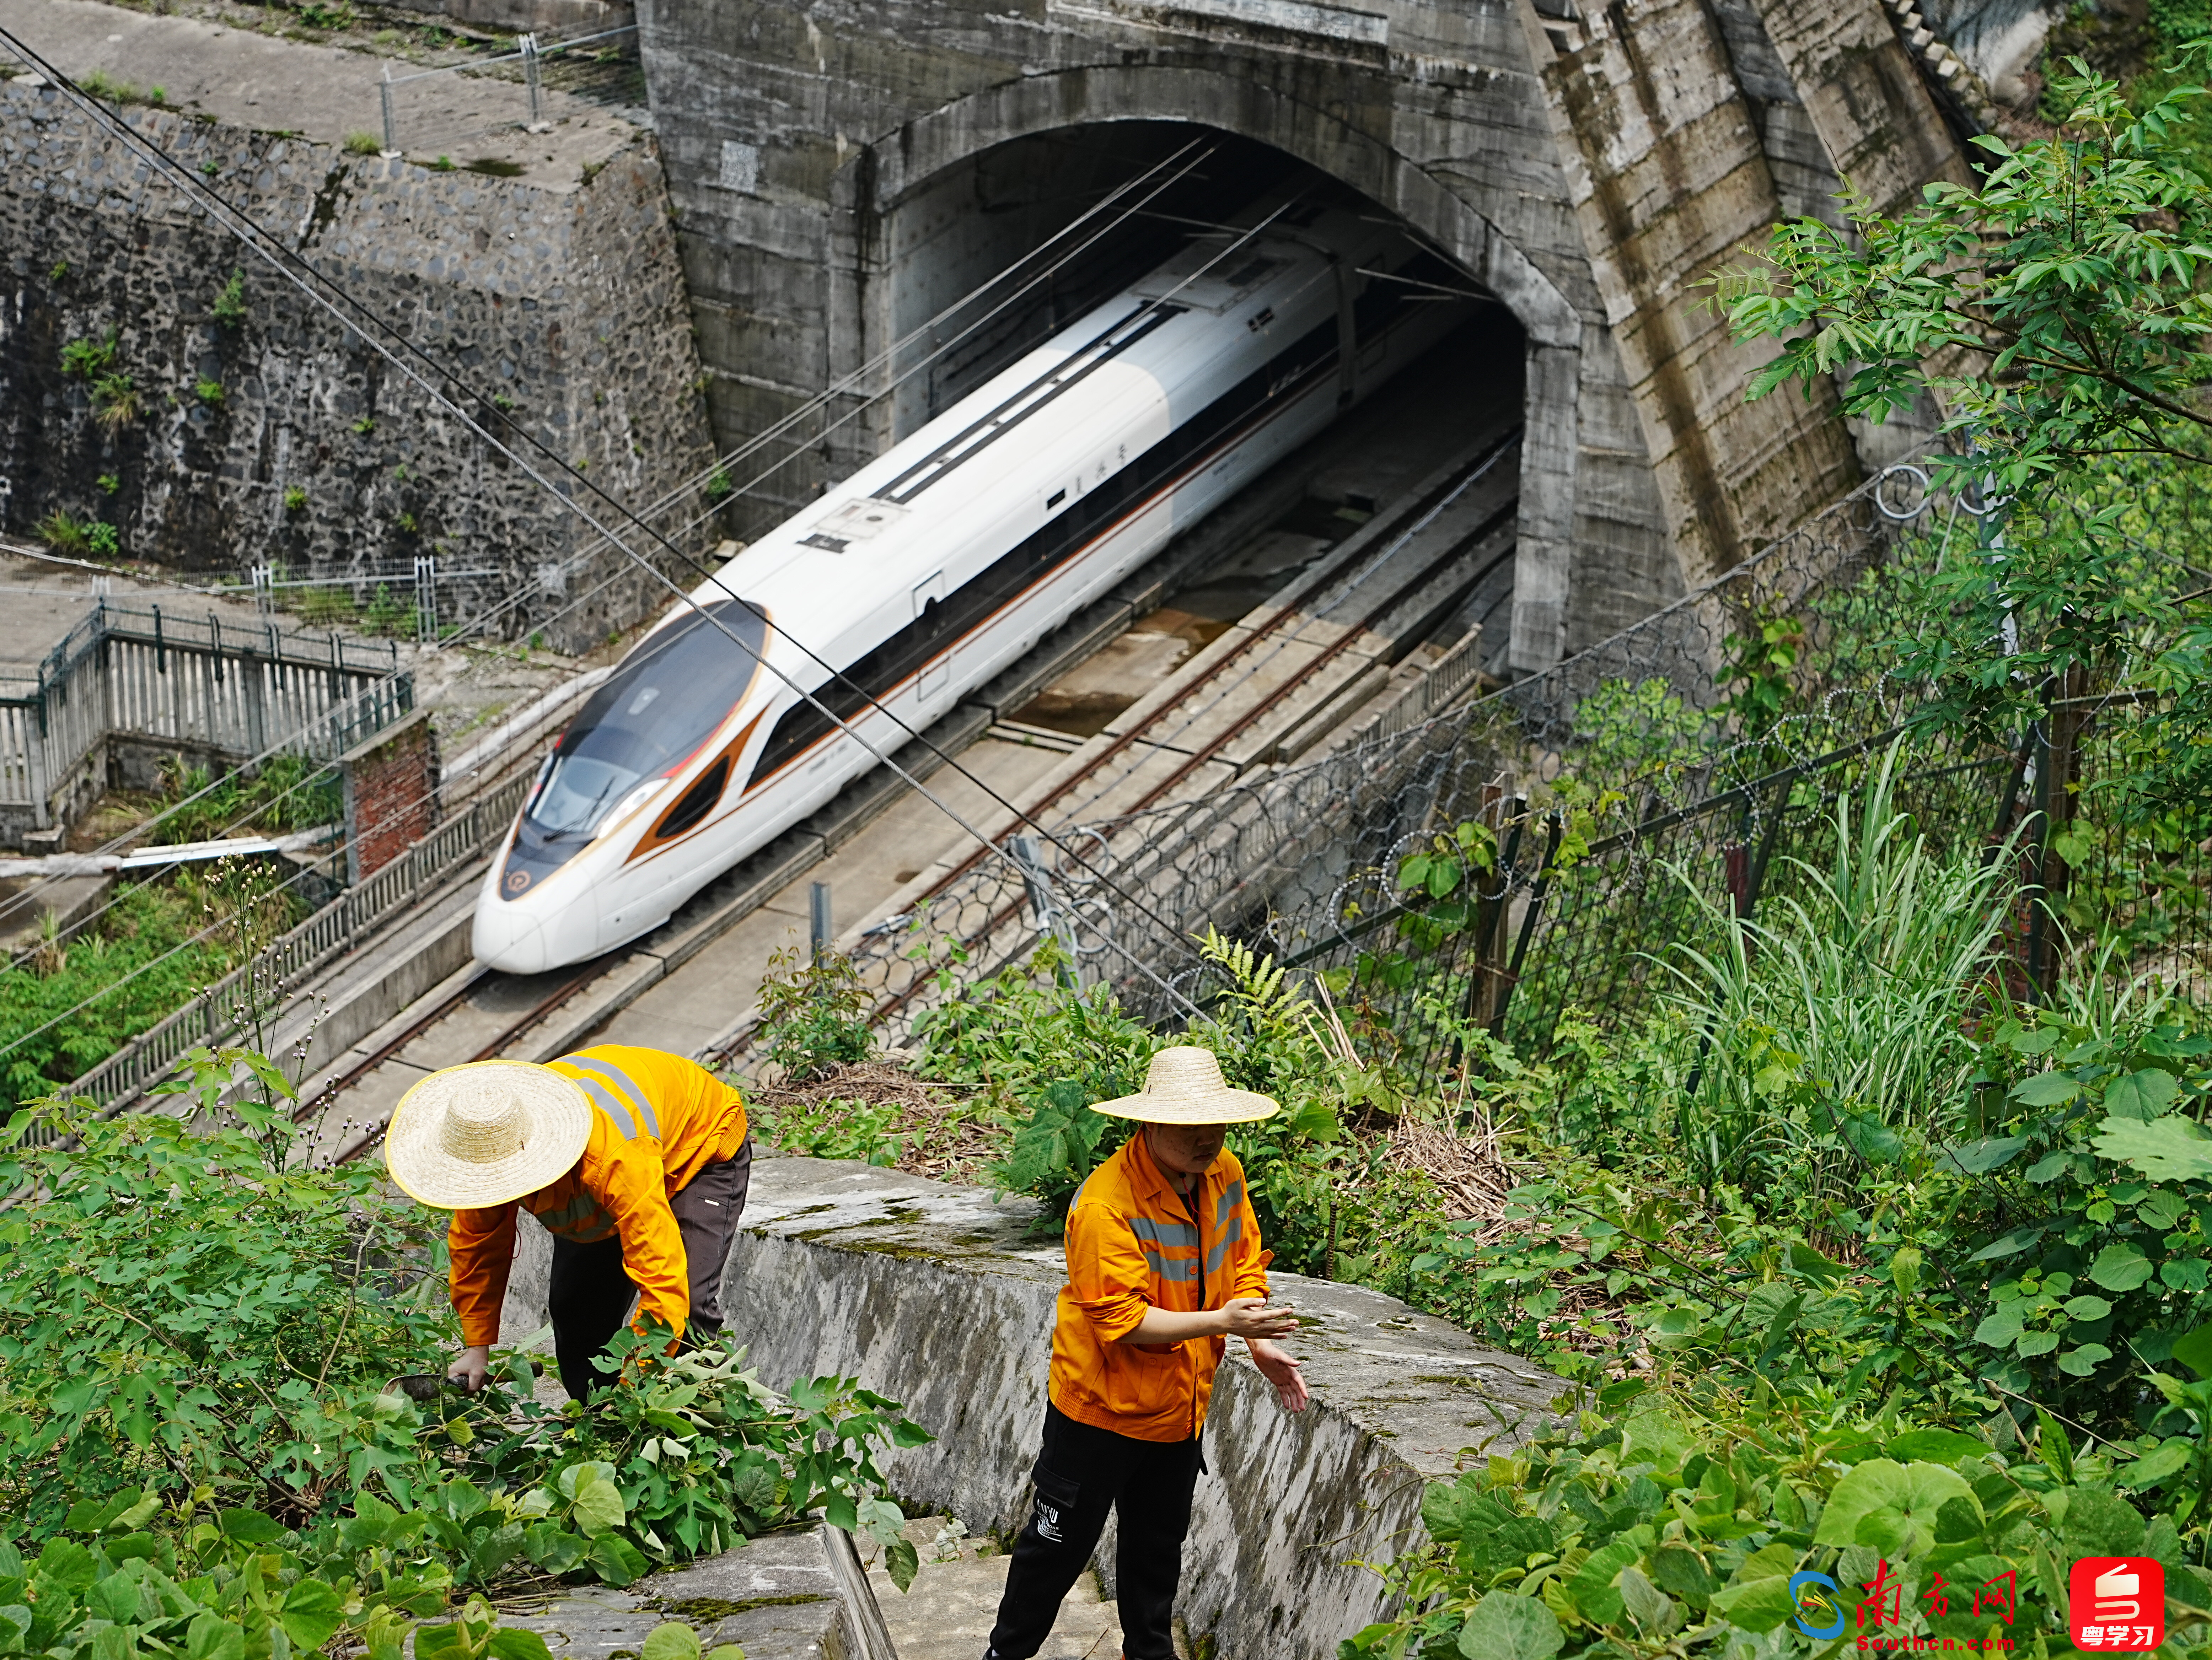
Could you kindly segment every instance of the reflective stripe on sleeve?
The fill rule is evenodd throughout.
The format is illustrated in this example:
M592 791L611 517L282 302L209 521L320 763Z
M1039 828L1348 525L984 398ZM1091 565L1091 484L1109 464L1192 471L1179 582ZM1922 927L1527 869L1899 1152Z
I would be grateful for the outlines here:
M581 1056L562 1057L560 1063L587 1071L604 1081L604 1086L587 1077L577 1080L612 1117L625 1128L626 1139L636 1139L635 1123L642 1123L647 1133L657 1140L662 1137L656 1115L644 1092L623 1070L604 1061ZM635 1122L616 1105L605 1085L618 1092L637 1113Z
M1197 1229L1188 1223L1161 1223L1142 1216L1132 1216L1126 1219L1129 1227L1139 1240L1170 1248L1195 1249L1201 1244Z
M1230 1245L1243 1238L1243 1221L1242 1215L1232 1216L1226 1228L1206 1254L1206 1270L1209 1275L1218 1272Z
M1237 1211L1244 1198L1245 1190L1243 1182L1240 1179L1231 1182L1217 1203L1216 1227L1225 1224Z

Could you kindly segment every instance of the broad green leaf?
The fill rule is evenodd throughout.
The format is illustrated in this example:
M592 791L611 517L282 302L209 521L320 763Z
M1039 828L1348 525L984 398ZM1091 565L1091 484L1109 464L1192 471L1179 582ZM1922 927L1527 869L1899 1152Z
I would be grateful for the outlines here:
M603 1582L618 1588L629 1584L647 1572L650 1565L638 1550L619 1535L611 1532L599 1536L592 1542L586 1560Z
M465 1637L457 1621L416 1627L413 1639L415 1660L465 1660L469 1652Z
M2044 1330L2025 1332L2015 1341L2014 1352L2023 1358L2034 1358L2051 1352L2057 1347L2059 1341L2057 1333Z
M2081 1322L2092 1322L2102 1319L2112 1312L2112 1304L2105 1299L2085 1293L2069 1298L2063 1306L2063 1310L2069 1319Z
M1640 1548L1629 1539L1616 1539L1593 1553L1569 1582L1568 1591L1577 1610L1594 1626L1617 1624L1623 1614L1622 1596L1613 1582L1620 1572L1638 1560Z
M2073 1557L2132 1555L2140 1553L2144 1537L2144 1521L2134 1506L2112 1494L2094 1487L2075 1487L2069 1495L2062 1533L2067 1554Z
M627 1512L620 1491L611 1481L594 1476L579 1488L574 1502L574 1518L579 1527L586 1534L596 1536L623 1524Z
M207 1611L194 1616L186 1633L186 1660L244 1660L245 1633L240 1626Z
M2197 1327L2174 1342L2170 1351L2172 1358L2187 1366L2201 1379L2212 1379L2212 1324Z
M2025 1330L2025 1320L2030 1310L2026 1300L2016 1299L1999 1303L1978 1324L1973 1335L1975 1342L2002 1348L2009 1346Z
M1966 1174L1981 1175L2001 1167L2029 1146L2028 1137L1985 1137L1945 1150L1947 1161Z
M502 1627L492 1634L488 1645L488 1653L497 1660L551 1660L550 1651L543 1637L535 1631L517 1627Z
M1962 1497L1978 1504L1968 1483L1953 1469L1928 1461L1903 1465L1885 1457L1856 1463L1838 1483L1821 1514L1814 1543L1840 1546L1875 1541L1861 1537L1862 1530L1890 1532L1896 1525L1917 1530L1931 1540L1938 1511L1948 1499ZM1902 1548L1885 1539L1886 1548Z
M2105 1110L2114 1118L2149 1122L2166 1111L2179 1095L2179 1082L2170 1072L2157 1069L2148 1069L2115 1077L2106 1087L2104 1100Z
M2127 1165L2157 1181L2212 1178L2212 1140L2191 1121L2177 1114L2147 1122L2111 1116L2104 1118L2092 1143L2100 1155Z
M1540 1600L1493 1590L1482 1598L1462 1629L1458 1640L1458 1652L1468 1660L1550 1660L1564 1645L1564 1635L1553 1614Z
M2009 1093L2011 1099L2030 1106L2048 1107L2062 1106L2074 1100L2081 1092L2081 1085L2068 1073L2053 1070L2036 1075L2015 1085Z
M344 1622L343 1608L332 1586L315 1579L301 1579L288 1590L279 1610L279 1617L288 1636L300 1649L311 1651L321 1648Z
M1620 1463L1623 1467L1648 1461L1662 1472L1678 1471L1697 1449L1697 1443L1688 1431L1664 1408L1653 1402L1631 1415L1624 1427Z
M1995 1260L2029 1249L2039 1240L2045 1230L2040 1225L2015 1228L1980 1249L1967 1259L1970 1263Z
M2104 1344L2093 1342L2081 1345L2061 1356L2057 1363L2061 1371L2075 1377L2087 1377L2094 1372L2097 1365L2112 1357L2112 1351Z
M2088 1269L2087 1277L2103 1288L2115 1292L2125 1292L2136 1288L2150 1277L2154 1267L2137 1247L2124 1241L2109 1244L2099 1253Z
M908 1590L918 1572L919 1565L918 1551L913 1542L902 1537L892 1542L886 1547L884 1559L885 1571L902 1594Z
M1789 1594L1787 1572L1735 1583L1716 1592L1711 1600L1711 1610L1726 1616L1730 1623L1747 1631L1761 1633L1773 1631L1796 1612Z
M96 1617L120 1624L130 1624L139 1619L141 1595L138 1581L130 1574L117 1572L100 1579L85 1592L84 1601L87 1610Z
M2151 1452L2119 1469L2115 1479L2122 1485L2136 1488L2155 1485L2191 1465L2196 1456L2196 1447L2185 1437L2171 1437Z
M240 1543L250 1546L267 1543L282 1536L284 1530L276 1522L261 1512L240 1508L230 1508L221 1511L220 1520L222 1530L228 1537Z
M698 1635L690 1626L678 1622L668 1621L659 1625L647 1636L640 1651L640 1660L701 1660L702 1646Z

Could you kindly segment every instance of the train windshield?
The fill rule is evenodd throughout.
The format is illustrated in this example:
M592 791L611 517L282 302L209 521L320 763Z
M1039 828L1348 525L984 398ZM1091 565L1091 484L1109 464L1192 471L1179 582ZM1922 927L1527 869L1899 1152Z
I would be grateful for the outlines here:
M711 603L654 633L618 666L564 732L526 805L510 867L541 875L577 853L633 792L673 771L694 754L732 712L755 676L768 626L759 609L738 600ZM509 878L501 889L517 897L531 884Z

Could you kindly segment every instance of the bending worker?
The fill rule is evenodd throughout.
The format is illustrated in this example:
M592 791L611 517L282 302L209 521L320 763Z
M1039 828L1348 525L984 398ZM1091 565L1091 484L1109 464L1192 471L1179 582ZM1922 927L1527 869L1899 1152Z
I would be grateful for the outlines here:
M639 1330L651 1316L697 1341L720 1330L720 1279L749 1187L752 1148L740 1094L690 1060L653 1049L602 1045L542 1064L495 1060L447 1068L418 1081L395 1107L386 1134L386 1161L393 1182L422 1203L453 1211L448 1233L451 1293L465 1346L447 1374L472 1393L483 1386L514 1256L517 1207L528 1209L554 1236L548 1308L562 1384L581 1401L605 1378L592 1365L638 1301Z
M986 1660L1030 1660L1049 1634L1062 1601L1091 1558L1110 1508L1119 1514L1115 1590L1126 1660L1174 1660L1171 1621L1196 1480L1204 1469L1200 1437L1216 1370L1231 1336L1242 1337L1287 1411L1302 1412L1310 1398L1297 1361L1272 1341L1297 1329L1288 1308L1267 1306L1266 1261L1237 1159L1224 1148L1227 1124L1265 1119L1279 1110L1267 1096L1227 1088L1212 1051L1170 1046L1153 1056L1143 1093L1094 1105L1093 1111L1140 1120L1139 1130L1086 1179L1068 1215L1066 1233L1067 1282L1059 1295L1041 1453L1034 1468L1035 1510L1017 1540Z

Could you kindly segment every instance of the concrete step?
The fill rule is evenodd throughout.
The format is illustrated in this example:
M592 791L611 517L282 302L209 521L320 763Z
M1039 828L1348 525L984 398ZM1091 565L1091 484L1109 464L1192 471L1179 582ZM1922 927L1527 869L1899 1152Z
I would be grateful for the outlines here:
M910 1519L904 1533L916 1546L922 1566L909 1590L902 1594L882 1566L883 1549L872 1540L862 1542L861 1554L884 1624L901 1660L980 1660L1005 1586L1010 1558L989 1539L971 1539L947 1516ZM1037 1660L1115 1660L1120 1654L1121 1631L1114 1602L1103 1597L1095 1574L1085 1572L1070 1594Z

